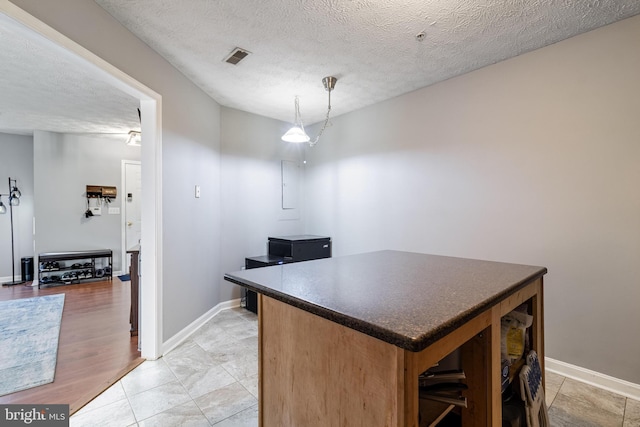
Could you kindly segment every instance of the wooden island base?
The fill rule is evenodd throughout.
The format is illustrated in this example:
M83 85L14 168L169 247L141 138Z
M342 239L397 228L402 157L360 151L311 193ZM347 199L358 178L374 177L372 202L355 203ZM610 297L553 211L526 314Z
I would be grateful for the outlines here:
M532 348L538 352L540 361L544 362L542 277L541 276L419 352L409 351L264 295L259 295L259 417L261 427L278 426L370 426L418 427L419 400L418 395L418 376L453 351L460 348L463 368L466 374L469 388L465 393L469 407L462 410L463 426L502 426L501 395L500 318L521 304L527 301L534 319L532 329Z

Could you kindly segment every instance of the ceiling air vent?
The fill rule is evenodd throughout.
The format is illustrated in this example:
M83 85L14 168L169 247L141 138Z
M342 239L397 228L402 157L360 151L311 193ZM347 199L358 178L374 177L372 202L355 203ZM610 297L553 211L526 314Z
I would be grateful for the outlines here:
M231 53L224 61L231 64L236 65L247 56L252 52L250 52L236 47Z

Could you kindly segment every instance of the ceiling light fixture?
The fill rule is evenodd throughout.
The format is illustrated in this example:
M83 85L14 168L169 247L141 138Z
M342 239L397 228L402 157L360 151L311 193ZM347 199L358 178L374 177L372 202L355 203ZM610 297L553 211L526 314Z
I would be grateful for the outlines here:
M133 130L131 130L130 132L129 130L127 141L126 139L126 144L132 146L141 146L141 132Z
M298 143L310 142L310 137L306 133L301 118L299 110L299 99L297 95L294 100L295 112L294 125L280 138L285 142Z
M293 127L283 135L281 139L286 142L299 143L303 143L308 142L311 148L315 145L326 128L328 124L331 108L331 92L334 88L337 81L337 77L329 76L322 79L323 84L328 93L328 106L326 116L323 125L315 139L312 142L310 137L305 132L299 109L299 100L297 95L295 99L295 115Z

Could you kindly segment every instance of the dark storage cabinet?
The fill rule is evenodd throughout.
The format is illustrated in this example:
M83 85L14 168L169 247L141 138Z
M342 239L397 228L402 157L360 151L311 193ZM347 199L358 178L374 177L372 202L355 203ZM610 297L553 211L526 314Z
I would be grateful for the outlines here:
M271 266L288 263L305 261L331 257L331 241L330 237L317 236L313 235L297 235L293 236L269 237L268 240L269 255L245 258L245 269L257 268ZM257 294L251 290L245 289L245 306L248 310L257 314Z
M269 255L278 256L285 258L290 258L293 262L297 262L331 257L331 241L329 237L325 237L312 235L296 235L298 236L269 237Z

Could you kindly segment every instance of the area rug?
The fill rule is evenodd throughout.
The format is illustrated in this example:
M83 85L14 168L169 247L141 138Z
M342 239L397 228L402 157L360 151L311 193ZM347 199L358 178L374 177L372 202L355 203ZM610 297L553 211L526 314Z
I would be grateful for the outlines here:
M34 387L52 382L54 379L60 328L65 296L64 294L51 295L6 301L0 301L0 396Z

